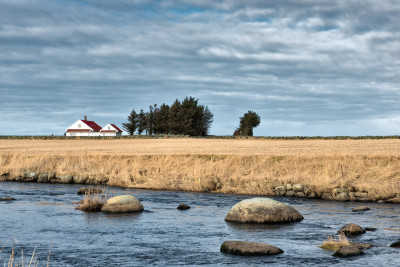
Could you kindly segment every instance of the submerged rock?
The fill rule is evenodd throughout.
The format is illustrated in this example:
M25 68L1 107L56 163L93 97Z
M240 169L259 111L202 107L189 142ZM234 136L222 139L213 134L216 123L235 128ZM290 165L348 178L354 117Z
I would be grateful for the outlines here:
M358 225L353 223L349 223L341 228L337 233L340 234L344 234L347 236L353 236L357 235L364 234L366 231Z
M143 211L143 206L139 200L135 197L131 195L120 195L122 196L118 196L108 199L107 201L104 205L101 210L102 212L115 213L121 213L136 212Z
M332 256L339 257L348 257L360 255L364 254L364 252L358 247L354 245L347 245L349 246L344 246L334 253Z
M183 203L181 204L176 208L179 210L186 210L192 208L188 205Z
M3 197L5 198L0 198L0 201L8 201L17 200L15 198L9 197Z
M268 244L252 242L242 241L226 241L221 245L220 250L222 252L232 254L246 256L256 256L271 255L275 255L283 253L284 251L274 246Z
M366 206L359 206L352 209L353 212L361 211L365 211L370 210L370 208Z
M251 199L247 199L240 202L233 206L226 216L225 220L228 221L246 223L273 223L290 222L302 220L303 216L296 210L288 205L282 203L269 198L253 198Z

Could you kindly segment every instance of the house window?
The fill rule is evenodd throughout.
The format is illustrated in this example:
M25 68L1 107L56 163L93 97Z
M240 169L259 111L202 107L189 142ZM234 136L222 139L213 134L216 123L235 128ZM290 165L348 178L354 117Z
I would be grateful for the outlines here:
M81 128L81 124L78 124L78 128Z
M110 126L108 126L108 130L110 130Z

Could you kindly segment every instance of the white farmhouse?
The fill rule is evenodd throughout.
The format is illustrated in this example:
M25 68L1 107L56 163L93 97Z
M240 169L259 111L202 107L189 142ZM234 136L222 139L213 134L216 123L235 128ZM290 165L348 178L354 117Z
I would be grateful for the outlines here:
M100 130L101 136L121 136L121 135L123 131L120 129L114 124L108 124Z
M66 129L65 136L121 136L123 131L114 124L108 124L104 127L103 128L93 121L88 121L87 119L87 115L86 117L85 115L84 120L79 120Z

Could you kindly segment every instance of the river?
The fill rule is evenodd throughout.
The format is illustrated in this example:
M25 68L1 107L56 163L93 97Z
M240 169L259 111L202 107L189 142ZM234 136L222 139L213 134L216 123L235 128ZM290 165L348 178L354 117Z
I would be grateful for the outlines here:
M9 240L0 256L0 265L7 263L11 248L11 241L15 239L16 256L19 260L21 248L26 258L30 257L35 247L39 258L39 266L45 266L50 248L50 266L139 266L150 265L173 266L181 265L244 266L253 266L270 264L274 266L400 266L399 249L387 247L392 243L400 239L400 205L377 203L366 203L372 209L358 214L350 210L362 203L336 202L298 198L272 197L274 199L293 206L304 216L304 221L288 224L256 225L227 223L224 218L231 207L238 202L251 196L237 195L130 189L108 187L108 194L131 194L139 198L145 209L143 213L129 214L88 213L75 209L75 205L70 203L83 199L76 194L81 185L72 185L0 182L0 198L8 196L15 197L15 201L0 202L0 249ZM374 244L373 248L366 250L364 255L347 259L332 257L333 252L324 250L318 247L329 235L334 235L341 227L350 222L358 224L363 227L374 227L378 230L351 239L351 241ZM221 243L228 240L238 240L268 243L284 250L283 254L265 257L244 257L224 254L219 251ZM181 202L191 206L190 210L182 211L175 209Z

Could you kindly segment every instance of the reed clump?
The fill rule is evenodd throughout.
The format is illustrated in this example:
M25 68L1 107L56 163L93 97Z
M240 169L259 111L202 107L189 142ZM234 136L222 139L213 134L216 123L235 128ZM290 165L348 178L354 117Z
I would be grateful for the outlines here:
M345 246L347 246L351 244L347 238L344 234L341 234L337 239L331 236L328 236L327 241L326 239L320 247L326 250L331 250L336 251L340 249Z
M84 194L83 199L76 207L76 209L88 212L100 212L103 206L106 202L108 198L107 196L107 191L105 191L106 193L96 193L96 191L94 190L90 190L90 189Z

